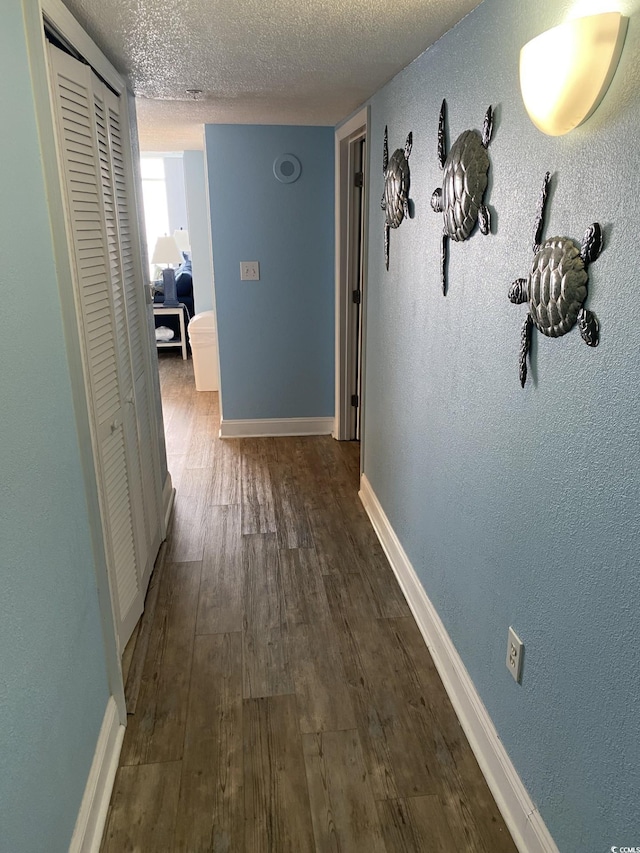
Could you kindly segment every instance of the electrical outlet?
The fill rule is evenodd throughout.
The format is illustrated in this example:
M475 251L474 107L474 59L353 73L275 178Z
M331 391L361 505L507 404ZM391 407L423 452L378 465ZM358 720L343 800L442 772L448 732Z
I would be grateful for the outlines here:
M242 281L256 281L260 279L259 268L259 262L255 261L248 261L246 262L240 262L240 270L241 274L240 277Z
M509 627L508 636L508 645L506 661L506 665L511 674L516 682L521 683L523 658L524 654L524 644L516 634L512 627Z

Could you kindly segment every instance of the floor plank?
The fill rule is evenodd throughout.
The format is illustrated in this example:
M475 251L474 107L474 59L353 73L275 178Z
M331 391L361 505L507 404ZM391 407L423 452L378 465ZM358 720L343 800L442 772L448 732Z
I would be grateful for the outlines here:
M344 671L339 644L335 637L333 621L328 617L324 619L317 619L310 623L304 623L289 627L288 638L289 658L297 700L300 732L305 733L351 729L356 727L355 715L352 706L349 688Z
M280 548L308 548L313 546L313 541L310 529L305 505L299 489L293 465L284 455L282 441L278 446L278 461L269 465L273 494L273 503L278 544Z
M222 505L241 504L241 442L237 439L226 438L216 441L211 482L206 495L206 502L210 505Z
M207 509L207 521L205 535L205 551L202 564L202 574L198 607L196 634L239 632L243 629L244 599L244 569L241 545L240 506L214 506Z
M126 685L135 652L138 634L140 627L141 620L138 621L128 641L122 656L122 671L123 681Z
M351 539L347 534L343 521L343 516L340 509L332 500L328 500L326 504L320 508L318 505L307 508L311 536L324 574L341 574L359 571L360 563Z
M340 644L344 670L348 685L366 766L375 798L380 799L389 798L394 799L399 797L390 749L382 718L376 706L375 689L375 678L372 684L366 674L364 662L360 658L361 653L356 638L350 629L351 620L348 615L336 608L331 599L331 591L329 587L328 591L329 605L332 611L337 637ZM388 690L393 691L393 681L386 685Z
M164 567L160 582L156 615L150 636L136 713L129 718L121 756L121 764L140 764L181 760L182 755L195 630L196 613L200 581L201 563L168 563Z
M295 697L283 695L244 701L245 831L245 851L253 853L310 853L315 849L301 737L298 731Z
M332 612L343 619L351 617L372 618L380 618L380 606L370 585L365 580L360 571L350 573L327 575L323 576L323 583Z
M179 404L171 407L170 414L165 420L165 433L166 449L168 454L181 453L186 453L190 445L194 416L193 407L189 405L185 405L186 401L180 400Z
M127 851L147 851L155 853L173 853L173 834L177 813L181 767L181 762L176 762L120 767L117 771L110 808L100 853L123 853Z
M204 552L204 542L206 531L203 509L203 498L202 494L186 495L178 492L175 500L166 560L174 563L183 562L196 562L202 560Z
M475 853L477 848L468 846L466 840L460 847L460 839L456 837L447 820L446 811L438 796L432 795L422 797L394 800L379 801L377 804L387 849L399 853L449 853L460 850L469 853Z
M199 468L208 468L213 465L215 453L214 454L215 440L209 428L212 417L210 413L194 414L191 423L191 439L189 443L185 463L186 469Z
M186 453L167 452L167 466L171 477L172 487L177 490L179 489L186 462Z
M136 627L136 640L125 682L125 695L127 714L135 714L136 710L151 633L154 623L161 577L164 564L164 555L167 551L163 546L151 576L148 590L145 599L144 612Z
M329 615L329 607L319 561L315 549L280 549L279 554L281 583L283 590L287 622L289 626L301 624L310 624Z
M180 473L179 485L176 486L178 494L182 498L188 497L198 499L198 511L203 511L209 502L207 498L209 492L212 486L213 474L212 468L208 467L192 468L186 466L186 454L185 454L183 466Z
M514 850L513 842L502 817L497 811L493 798L486 782L482 777L475 758L465 740L459 755L455 756L455 763L452 768L453 772L443 777L441 799L444 805L447 821L460 848L487 853L510 853Z
M277 461L277 453L273 439L247 439L242 442L241 455L242 534L276 533L276 525L270 469Z
M242 703L242 653L241 634L196 636L182 768L178 813L173 850L183 853L226 853L242 849L244 828Z
M336 850L345 853L385 853L386 849L372 792L370 788L357 732L353 730L302 735L313 823L316 853L331 853Z
M411 617L410 609L384 553L381 548L377 550L372 549L367 557L359 556L359 573L368 590L369 597L374 602L377 615L381 618L390 618Z
M245 699L294 693L287 653L287 628L276 537L272 535L242 536L244 584L243 650L243 678Z
M383 797L414 796L437 793L437 787L434 775L434 750L431 743L419 737L413 714L426 716L427 712L420 703L420 691L407 674L401 664L401 651L392 624L398 621L367 618L342 613L339 619L339 636L341 641L344 664L360 728L373 716L375 724L368 728L363 744L377 799ZM380 767L381 758L385 763Z

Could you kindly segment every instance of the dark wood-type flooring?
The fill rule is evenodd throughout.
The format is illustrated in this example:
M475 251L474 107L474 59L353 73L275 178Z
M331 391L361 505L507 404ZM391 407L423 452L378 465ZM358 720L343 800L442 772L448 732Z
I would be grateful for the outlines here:
M161 379L169 466L177 492L174 520L151 580L144 614L123 657L129 718L102 846L108 852L323 853L514 853L514 846L453 711L419 631L358 498L359 446L322 437L219 440L218 394L195 392L191 362L163 353Z

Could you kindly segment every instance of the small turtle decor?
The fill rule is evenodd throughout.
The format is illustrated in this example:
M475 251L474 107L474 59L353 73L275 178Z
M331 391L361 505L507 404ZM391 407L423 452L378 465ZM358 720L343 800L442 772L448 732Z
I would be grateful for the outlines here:
M441 247L441 280L443 295L447 292L446 270L449 240L464 241L470 236L478 221L481 233L487 235L490 230L490 212L482 200L487 186L490 162L487 149L491 139L493 124L493 113L491 105L486 111L482 136L475 130L464 131L456 140L447 155L446 150L445 131L447 104L444 98L440 109L438 133L438 159L443 172L442 188L438 188L432 193L431 206L435 212L443 213L444 223Z
M384 234L384 246L385 264L387 271L389 267L389 245L390 229L399 227L405 217L409 218L408 196L410 181L409 158L412 147L412 132L408 134L404 149L396 149L390 159L388 148L388 130L385 126L383 154L384 191L381 201L381 209L385 211Z
M550 180L550 175L547 171L544 178L533 236L533 263L528 277L518 279L511 285L508 295L511 302L518 305L528 301L529 310L522 326L519 362L519 377L523 388L527 378L527 361L533 325L547 337L558 337L567 333L577 324L583 340L592 348L599 344L599 323L594 313L584 308L588 284L587 266L598 258L603 248L603 238L601 226L596 222L589 226L579 247L572 239L565 237L553 237L541 242Z

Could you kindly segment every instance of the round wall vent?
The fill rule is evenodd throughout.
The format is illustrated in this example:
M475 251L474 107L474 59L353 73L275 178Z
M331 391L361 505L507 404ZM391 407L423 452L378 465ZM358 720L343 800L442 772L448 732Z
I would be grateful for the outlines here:
M283 183L293 183L298 179L301 173L301 164L298 158L292 154L283 154L274 160L273 171L277 180Z

